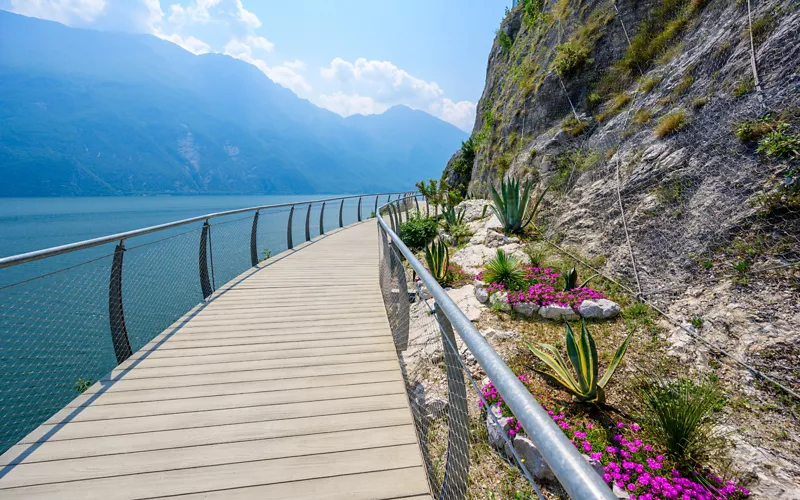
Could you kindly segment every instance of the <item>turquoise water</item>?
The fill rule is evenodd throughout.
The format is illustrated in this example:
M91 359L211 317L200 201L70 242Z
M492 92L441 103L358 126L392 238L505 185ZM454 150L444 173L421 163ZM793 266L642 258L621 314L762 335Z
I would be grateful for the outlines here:
M110 244L0 270L0 452L4 451L79 394L76 385L83 381L96 382L116 366L109 325L108 292L114 244ZM201 196L193 197L137 197L0 199L0 257L222 211L318 198L314 196ZM138 350L203 299L199 276L201 223L195 223L126 241L123 265L123 298L125 321L132 349ZM250 246L253 212L211 220L210 243L207 259L213 285L217 288L251 267ZM289 208L263 210L258 219L257 246L261 258L285 251ZM304 242L307 205L298 205L293 216L293 243ZM323 223L326 230L339 226L339 201L325 206ZM357 220L357 199L346 201L343 210L344 225ZM310 237L319 235L320 205L314 205L309 215ZM374 207L375 198L365 198L361 213L368 218Z

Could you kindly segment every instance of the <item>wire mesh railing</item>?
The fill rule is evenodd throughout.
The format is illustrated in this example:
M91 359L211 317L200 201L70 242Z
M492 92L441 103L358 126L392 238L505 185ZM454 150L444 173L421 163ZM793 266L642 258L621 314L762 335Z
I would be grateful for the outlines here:
M533 476L557 480L571 498L615 498L600 476L591 467L453 301L397 235L400 224L412 213L426 211L427 203L419 209L419 198L413 195L389 203L379 209L380 285L401 367L431 492L441 500L501 498L544 498ZM489 381L516 416L516 420L507 419L484 397ZM518 426L517 431L524 429L528 436L515 438L513 426ZM475 380L484 371L488 379Z
M0 394L0 453L4 452L99 380L200 303L259 262L332 230L373 216L373 207L389 198L400 198L404 193L380 193L249 208L211 214L0 259Z

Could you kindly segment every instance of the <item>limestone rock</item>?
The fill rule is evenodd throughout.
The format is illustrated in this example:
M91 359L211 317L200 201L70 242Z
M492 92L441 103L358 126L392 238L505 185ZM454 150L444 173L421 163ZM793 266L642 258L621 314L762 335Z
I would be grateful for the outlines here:
M514 311L524 316L528 317L532 317L539 309L538 304L531 303L527 302L520 302L513 306Z
M613 301L606 299L599 299L595 300L586 300L581 303L579 307L579 314L585 318L592 318L605 319L612 318L619 314L620 310L620 305Z
M523 466L528 470L534 479L541 480L551 481L555 480L555 476L533 443L528 437L522 436L515 436L513 443L513 447L523 462Z
M412 393L413 404L418 409L422 409L425 416L429 418L439 418L447 413L449 403L445 397L435 392L426 389L422 383L418 383Z
M511 312L512 308L510 304L507 301L507 293L503 292L499 292L491 295L489 299L490 305L495 309L505 312Z
M517 335L513 332L504 330L497 330L493 328L488 328L485 330L481 330L480 332L483 337L487 340L495 339L503 340L515 337Z
M601 478L605 472L603 464L600 461L592 459L591 457L585 454L581 454L584 459Z
M612 488L612 493L619 499L626 499L630 498L630 496L628 492L619 487L615 484L614 484Z
M510 244L519 244L519 239L515 237L509 237L502 233L492 229L488 229L486 234L485 241L485 245L491 248L495 248Z
M480 303L485 303L489 300L489 296L488 291L484 288L475 288L475 295L477 299Z
M571 307L552 304L550 305L540 307L538 311L539 315L546 319L563 320L574 320L579 318L579 316Z
M458 306L470 321L477 321L485 307L478 299L476 296L474 285L468 285L455 289L447 290L448 294Z
M494 405L490 408L490 412L495 416L494 420L491 415L487 411L486 424L488 435L490 445L497 449L502 449L505 441L503 436L507 436L512 418L508 417L503 417L499 405Z
M481 219L482 216L487 217L493 214L493 212L490 207L490 204L487 200L476 199L472 200L464 200L456 207L456 211L464 210L464 222L470 222ZM484 207L486 207L486 211L484 214Z

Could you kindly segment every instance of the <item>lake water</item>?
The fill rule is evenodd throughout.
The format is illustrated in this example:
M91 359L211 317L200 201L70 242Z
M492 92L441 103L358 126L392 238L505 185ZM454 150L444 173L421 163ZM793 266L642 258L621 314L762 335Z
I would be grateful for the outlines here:
M98 380L117 366L109 326L109 280L115 244L109 244L0 270L0 452L4 451L79 394L78 385ZM201 196L193 197L137 197L0 199L0 256L6 256L226 210L315 199L324 196ZM126 241L123 261L122 290L126 329L134 353L203 299L199 273L202 221ZM251 267L250 243L253 212L211 219L210 242L205 251L212 285L217 288ZM287 249L288 208L261 210L257 228L257 245L260 259ZM305 240L306 205L298 205L293 214L292 232L295 245ZM339 201L326 204L323 223L326 230L339 226ZM358 198L344 202L343 221L346 225L357 220ZM309 216L310 237L318 236L321 205L314 205ZM364 218L372 213L376 198L365 198L361 210Z

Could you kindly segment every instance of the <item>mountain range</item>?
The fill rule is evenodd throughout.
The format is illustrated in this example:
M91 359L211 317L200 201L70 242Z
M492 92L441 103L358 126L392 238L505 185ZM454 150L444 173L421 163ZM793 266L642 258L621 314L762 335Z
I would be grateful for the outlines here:
M0 10L0 196L136 195L149 194L267 194L365 192L406 189L422 178L436 177L454 149L468 136L464 131L421 111L398 105L379 115L355 115L345 118L312 104L270 80L255 66L222 54L195 55L170 42L151 36L77 29Z

